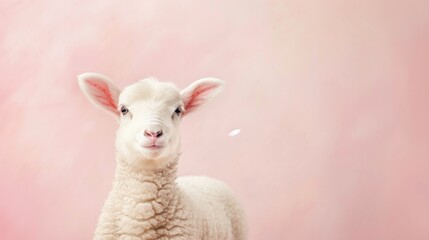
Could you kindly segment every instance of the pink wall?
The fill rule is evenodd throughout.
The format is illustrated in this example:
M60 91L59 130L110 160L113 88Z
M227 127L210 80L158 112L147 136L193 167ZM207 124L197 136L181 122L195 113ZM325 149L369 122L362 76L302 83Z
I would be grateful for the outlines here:
M429 239L429 138L429 1L354 0L224 1L62 1L48 0L26 1L3 0L0 4L0 111L3 115L0 125L0 239L90 239L102 204L110 187L114 166L113 140L116 123L113 118L91 106L79 91L75 75L91 70L109 75L121 87L146 76L155 76L162 80L175 81L181 88L200 77L215 76L228 82L225 92L199 112L188 117L183 124L184 153L180 164L180 174L208 175L225 181L236 191L247 209L251 239L342 240L378 239ZM237 137L228 137L228 132L235 128L243 129Z

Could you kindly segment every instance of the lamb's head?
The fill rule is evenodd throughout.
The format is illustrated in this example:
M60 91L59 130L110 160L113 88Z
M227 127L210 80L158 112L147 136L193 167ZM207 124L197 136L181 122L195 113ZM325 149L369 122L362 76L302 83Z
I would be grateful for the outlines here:
M118 120L120 124L116 139L116 148L119 160L134 168L151 169L161 167L178 156L180 149L180 134L179 130L181 119L217 94L223 85L223 81L213 78L205 78L196 81L181 91L171 83L159 82L152 78L144 79L126 87L121 91L105 76L94 73L85 73L78 76L80 88L93 104L113 114Z

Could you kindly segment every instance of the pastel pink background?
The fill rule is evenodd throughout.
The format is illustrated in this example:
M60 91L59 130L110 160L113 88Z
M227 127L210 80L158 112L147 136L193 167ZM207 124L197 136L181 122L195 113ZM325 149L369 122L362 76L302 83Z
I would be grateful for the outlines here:
M108 0L86 1L61 1L51 0L21 1L3 0L0 4L0 159L0 239L91 239L102 204L110 188L114 169L113 141L117 124L113 118L92 106L78 89L75 75L88 71L99 72L109 76L121 87L147 76L175 82L181 88L201 77L214 76L227 81L226 90L215 100L183 121L183 154L180 164L180 174L208 175L225 181L236 191L247 211L250 228L250 239L343 240L378 239L429 239L429 78L429 1L352 0L223 1L116 1ZM228 132L235 128L243 129L237 137L229 137Z

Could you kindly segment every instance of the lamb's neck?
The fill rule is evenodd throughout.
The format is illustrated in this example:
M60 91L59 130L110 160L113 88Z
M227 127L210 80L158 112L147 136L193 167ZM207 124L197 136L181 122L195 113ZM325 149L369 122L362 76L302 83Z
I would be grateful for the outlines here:
M168 213L175 210L175 206L177 206L178 196L175 182L177 169L177 158L163 168L150 171L136 171L126 166L119 164L117 166L115 177L115 182L112 193L118 201L122 202L119 212L117 227L124 230L123 234L131 234L136 235L145 234L152 229L156 229L167 223L170 217ZM143 219L147 224L141 224Z
M135 181L136 180L142 183L145 182L150 182L156 185L158 189L167 184L173 183L177 176L177 165L178 159L176 158L168 163L167 165L162 168L153 169L151 170L146 170L136 169L130 166L124 164L119 161L117 161L115 176L115 182L121 184L121 186L131 181Z

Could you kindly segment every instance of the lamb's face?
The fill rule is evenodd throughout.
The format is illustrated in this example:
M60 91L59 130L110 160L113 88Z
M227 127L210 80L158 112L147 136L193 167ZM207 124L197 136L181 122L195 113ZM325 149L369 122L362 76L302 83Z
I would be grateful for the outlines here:
M145 79L127 87L122 91L119 97L118 108L120 112L120 126L117 132L117 136L116 145L118 153L128 164L149 167L155 167L163 165L178 155L180 150L180 134L179 127L183 113L184 108L184 104L178 89L171 84L159 82L151 79Z
M114 114L119 120L120 126L117 132L116 144L118 160L125 162L127 165L137 167L141 169L151 169L161 167L176 158L180 150L180 140L179 127L182 117L193 111L215 95L222 86L224 82L213 78L206 78L197 80L181 91L171 84L159 82L152 79L146 79L126 87L122 92L105 76L94 73L86 73L78 76L80 88L90 101L102 109Z

